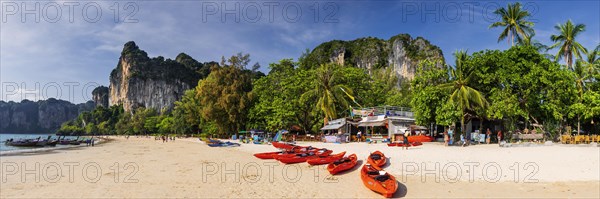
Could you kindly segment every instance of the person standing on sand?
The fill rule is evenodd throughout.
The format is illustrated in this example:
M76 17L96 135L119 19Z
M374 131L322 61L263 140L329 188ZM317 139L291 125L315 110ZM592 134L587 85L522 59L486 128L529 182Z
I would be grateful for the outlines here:
M444 145L447 146L448 146L449 136L448 135L448 131L447 130L443 132L444 138Z
M403 136L404 149L407 150L408 150L409 143L408 138L408 136L406 132Z
M491 138L491 132L489 128L487 128L486 135L486 143L489 144L490 144Z
M500 145L502 138L501 140L502 136L502 133L499 129L497 133L498 144Z
M361 136L362 132L359 130L357 134L357 138L358 142L359 142L363 141L361 140Z
M449 127L451 128L448 130L449 141L448 145L452 145L453 143L453 127Z

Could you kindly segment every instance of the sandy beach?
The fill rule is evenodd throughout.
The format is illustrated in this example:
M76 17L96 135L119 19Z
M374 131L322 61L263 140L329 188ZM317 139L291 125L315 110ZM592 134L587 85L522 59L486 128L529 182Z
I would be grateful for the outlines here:
M111 141L95 147L84 147L31 154L0 156L1 172L0 197L7 198L182 198L382 198L379 194L373 192L364 187L360 179L358 168L335 176L329 175L324 166L310 166L305 163L289 165L284 165L274 160L261 160L254 157L253 153L275 151L274 147L267 145L244 144L240 147L228 148L211 148L195 139L179 139L173 142L164 143L153 138L113 137ZM351 143L347 144L312 143L297 143L331 149L336 153L344 151L357 154L360 160L364 160L371 151L380 150L390 158L389 163L384 169L396 176L400 188L394 197L421 198L425 197L464 198L496 197L507 198L537 197L542 198L600 198L600 147L565 145L501 148L496 144L461 147L445 147L439 143L430 143L407 150L382 144Z

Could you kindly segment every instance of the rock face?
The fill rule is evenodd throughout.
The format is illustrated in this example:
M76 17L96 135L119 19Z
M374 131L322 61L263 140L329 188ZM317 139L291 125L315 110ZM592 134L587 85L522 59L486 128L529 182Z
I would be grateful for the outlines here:
M140 107L151 108L161 111L166 110L171 110L175 102L181 98L185 91L195 87L202 76L202 71L206 71L206 67L190 57L182 53L174 60L169 59L165 60L163 57L149 58L146 52L142 50L133 42L128 42L125 45L117 66L111 73L110 77L109 96L109 106L122 104L125 111L130 111Z
M108 108L109 104L109 88L104 86L99 86L92 91L92 97L94 102L96 106L100 106L106 108Z
M33 102L28 100L24 100L19 103L15 102L8 102L0 101L0 133L53 133L59 128L62 123L76 118L80 112L93 110L95 104L91 101L85 103L76 105L66 101L51 98L47 100L41 100L37 102Z
M441 68L444 63L444 58L440 48L431 44L423 38L419 37L413 39L409 34L401 34L390 38L389 40L384 40L372 37L362 38L350 41L345 41L335 40L321 44L314 49L311 53L306 56L306 59L313 63L321 64L331 62L343 65L350 65L367 69L370 73L375 68L393 67L393 70L400 79L413 79L418 65L423 60L435 61Z

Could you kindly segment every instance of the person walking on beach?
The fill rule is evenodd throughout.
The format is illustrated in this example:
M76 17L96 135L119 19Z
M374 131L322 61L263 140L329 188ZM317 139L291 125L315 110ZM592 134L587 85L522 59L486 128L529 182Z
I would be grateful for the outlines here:
M491 136L491 132L489 128L487 128L486 135L486 143L489 144L490 144Z
M450 127L449 131L448 129L449 143L447 144L452 145L453 143L453 127Z
M502 137L502 133L499 129L497 133L498 144L500 145L501 143Z
M361 140L361 136L362 132L359 130L357 134L357 138L358 142L359 142L363 141Z
M447 146L448 146L449 137L448 136L448 131L447 130L443 132L444 138L444 145Z
M406 132L403 136L404 149L407 150L408 150L409 144L408 138L408 134Z

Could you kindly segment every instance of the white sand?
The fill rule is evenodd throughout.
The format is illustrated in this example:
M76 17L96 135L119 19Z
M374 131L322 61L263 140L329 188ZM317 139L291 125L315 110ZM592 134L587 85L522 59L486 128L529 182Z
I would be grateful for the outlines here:
M118 138L114 141L91 148L82 148L67 150L58 150L36 155L0 156L1 165L0 198L51 198L78 197L153 198L175 197L208 198L222 197L231 198L365 198L382 197L362 186L357 165L353 171L331 177L323 166L312 167L305 163L285 166L273 160L258 160L252 153L274 151L273 146L248 144L233 148L212 148L193 139L164 143L153 139L129 137L131 139ZM600 147L585 147L560 145L535 147L501 148L496 145L484 145L465 147L445 147L438 143L427 143L423 146L404 150L398 147L388 147L383 144L345 144L299 143L332 149L334 153L345 151L349 154L355 153L363 161L371 151L380 150L390 157L390 164L384 169L396 176L400 184L396 197L567 197L574 198L583 197L600 198ZM432 171L425 178L421 178L424 167ZM61 171L61 179L55 178L58 167ZM479 164L470 172L468 164ZM70 174L69 165L78 164ZM40 163L40 169L34 171L35 163ZM501 175L497 176L496 168L501 169ZM461 170L461 176L457 178L457 169ZM33 171L25 172L21 166ZM35 182L36 174L40 181ZM97 172L96 166L102 171Z

